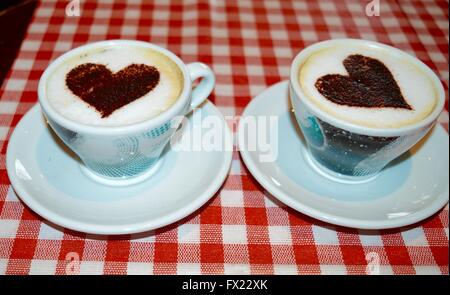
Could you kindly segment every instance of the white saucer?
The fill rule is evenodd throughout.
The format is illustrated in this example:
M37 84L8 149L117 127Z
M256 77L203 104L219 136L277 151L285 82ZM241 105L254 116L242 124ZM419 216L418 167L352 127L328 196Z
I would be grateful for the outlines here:
M239 125L239 148L245 164L256 179L265 189L282 202L300 212L326 222L348 227L366 229L380 229L400 227L418 222L432 215L448 203L449 197L449 136L442 126L438 125L418 145L385 168L377 178L367 183L355 184L339 183L322 176L307 163L301 151L307 148L291 109L288 97L288 81L272 86L252 100L245 110ZM267 154L267 150L263 152L248 148L249 139L242 119L254 116L278 116L278 157L273 162L260 162L261 155ZM276 140L272 138L270 144L273 151Z
M224 141L225 147L222 151L175 151L170 148L166 148L162 165L158 172L149 179L136 185L125 187L113 187L97 183L84 175L79 167L77 159L57 138L46 124L38 105L34 106L21 120L12 134L7 151L7 172L16 193L32 210L55 224L78 231L95 234L126 234L142 232L158 228L177 221L195 211L208 201L218 190L227 176L232 161L232 135L221 113L209 100L202 107L200 112L195 112L189 118L189 127L182 131L200 129L205 116L215 116L220 123L210 127L223 134L229 141Z

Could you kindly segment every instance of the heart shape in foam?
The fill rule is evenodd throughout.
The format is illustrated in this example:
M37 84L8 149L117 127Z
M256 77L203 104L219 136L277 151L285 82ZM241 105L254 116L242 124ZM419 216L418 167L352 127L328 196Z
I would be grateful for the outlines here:
M102 118L108 117L116 110L130 103L143 96L154 89L159 84L160 75L159 71L154 67L143 64L132 64L116 73L112 73L104 64L85 63L78 66L71 70L66 76L66 85L74 94L93 107L101 114Z
M316 89L327 99L337 104L351 106L371 108L401 108L411 110L413 109L405 100L398 85L389 69L383 63L376 59L357 54L346 57L343 64L350 76L345 76L338 74L330 74L320 77L315 84Z

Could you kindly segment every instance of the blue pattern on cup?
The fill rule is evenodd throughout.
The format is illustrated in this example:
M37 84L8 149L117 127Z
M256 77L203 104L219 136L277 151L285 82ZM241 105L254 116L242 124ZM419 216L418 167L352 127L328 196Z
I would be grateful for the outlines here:
M64 142L68 146L79 156L85 166L96 173L103 176L113 178L127 178L136 176L151 168L158 160L164 147L168 142L175 129L171 125L171 121L167 122L156 128L133 136L95 136L73 132L61 126L53 121L48 120L53 129ZM93 146L97 147L94 150Z

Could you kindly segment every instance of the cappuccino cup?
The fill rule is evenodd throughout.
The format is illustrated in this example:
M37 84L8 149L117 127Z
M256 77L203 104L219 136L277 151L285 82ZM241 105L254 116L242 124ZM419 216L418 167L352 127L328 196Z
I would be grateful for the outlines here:
M46 69L40 79L38 87L38 98L43 113L53 131L81 160L80 166L85 175L102 184L117 186L129 185L141 182L156 173L162 162L162 152L181 122L179 116L184 116L197 107L208 97L214 88L215 76L211 69L203 63L184 64L181 59L166 49L146 42L130 40L109 40L84 45L69 51L56 59ZM201 79L194 88L192 82Z
M302 50L293 60L290 72L290 99L297 120L307 145L303 155L316 172L333 180L346 183L357 183L369 181L375 178L386 165L407 151L426 135L433 126L444 107L445 93L439 78L423 63L416 58L396 48L375 42L355 39L337 39L316 43Z

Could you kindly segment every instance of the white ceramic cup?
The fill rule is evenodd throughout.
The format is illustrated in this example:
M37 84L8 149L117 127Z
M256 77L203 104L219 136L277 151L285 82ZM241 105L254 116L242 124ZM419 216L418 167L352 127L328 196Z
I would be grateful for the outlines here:
M305 158L316 171L324 176L339 182L350 183L357 183L364 182L374 179L387 164L407 151L421 139L434 125L445 104L445 92L439 79L432 70L418 59L398 49L376 42L354 39L336 39L316 43L302 50L295 58L292 63L290 73L290 97L297 121L305 138L308 148L304 153ZM355 46L368 45L389 50L393 54L405 59L420 68L424 73L428 75L435 87L437 102L433 111L425 118L413 124L398 128L372 128L347 122L333 116L319 108L306 97L299 82L299 73L303 64L313 53L336 45Z
M185 65L176 55L164 48L146 42L131 40L109 40L84 45L69 51L56 59L46 69L40 79L38 87L38 95L41 108L49 124L58 136L81 160L81 168L85 174L94 180L103 184L120 186L133 184L143 181L155 173L161 164L161 153L180 123L179 116L184 116L203 102L211 93L215 84L215 76L211 69L203 63L193 63ZM158 51L173 61L181 70L183 77L183 89L175 103L166 111L151 119L131 125L116 127L94 126L82 124L68 119L57 112L48 101L46 87L49 76L63 63L73 57L97 47L114 46L124 46L122 45L146 48ZM201 79L198 85L192 90L192 80Z

